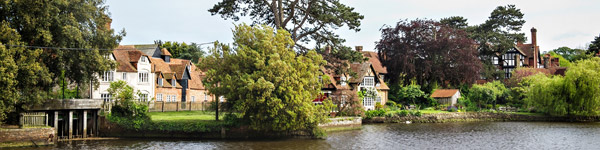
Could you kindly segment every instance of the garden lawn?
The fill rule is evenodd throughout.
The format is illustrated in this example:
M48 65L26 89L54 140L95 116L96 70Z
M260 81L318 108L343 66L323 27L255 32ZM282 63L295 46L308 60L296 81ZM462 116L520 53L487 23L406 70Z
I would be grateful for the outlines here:
M451 113L453 112L438 110L420 110L421 113L426 114L430 114L445 113Z
M151 117L151 121L158 122L211 122L215 121L215 113L213 112L199 111L181 111L177 112L151 112L147 114ZM223 115L220 115L219 119L221 120L223 119Z

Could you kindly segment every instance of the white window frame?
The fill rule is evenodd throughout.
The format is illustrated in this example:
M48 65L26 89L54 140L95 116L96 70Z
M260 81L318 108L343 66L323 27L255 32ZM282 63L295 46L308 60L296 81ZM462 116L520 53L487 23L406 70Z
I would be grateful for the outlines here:
M207 102L208 100L208 96L206 92L204 92L204 102Z
M347 80L345 76L341 76L343 77L340 77L340 83L342 86L346 86L346 84Z
M145 57L141 57L141 62L146 62Z
M146 93L142 93L144 94L140 94L139 97L139 101L142 102L147 102L148 100L148 94Z
M101 99L105 100L103 101L106 102L112 101L112 95L108 93L101 93L100 96L101 94Z
M374 106L374 99L371 97L364 97L363 99L363 103L365 107L370 107Z
M112 71L105 71L102 76L102 81L105 82L109 82L114 80L114 72Z
M159 93L157 94L156 95L156 101L163 101L163 94Z
M176 79L172 79L171 83L173 87L176 87Z
M138 73L138 82L143 83L148 83L149 75L149 73L147 72L142 72Z
M375 86L375 80L373 76L368 76L363 78L363 82L362 86L368 87L372 87Z
M191 96L191 102L195 102L195 96Z
M159 86L163 86L163 79L162 78L158 78L158 84Z
M166 102L170 102L171 100L171 99L170 95L167 95L166 98Z
M172 95L172 98L171 98L173 102L176 102L177 100L177 96L176 95Z
M122 74L122 80L126 81L127 79L127 74L128 73L124 72Z

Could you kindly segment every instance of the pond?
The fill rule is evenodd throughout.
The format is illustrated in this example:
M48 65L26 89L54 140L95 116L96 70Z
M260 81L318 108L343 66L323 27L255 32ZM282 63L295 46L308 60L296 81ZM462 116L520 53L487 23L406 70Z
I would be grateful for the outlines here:
M598 149L600 141L600 123L567 123L533 122L462 122L460 123L399 124L365 124L361 130L344 131L328 133L327 139L291 139L269 140L192 140L170 139L130 139L62 142L54 146L44 147L37 149L242 149L246 150L261 149L350 149Z

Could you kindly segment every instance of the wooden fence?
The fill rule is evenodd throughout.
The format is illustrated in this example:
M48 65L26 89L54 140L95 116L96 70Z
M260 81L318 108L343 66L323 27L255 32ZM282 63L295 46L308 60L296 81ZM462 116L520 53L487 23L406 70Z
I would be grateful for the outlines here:
M25 126L47 126L48 124L48 115L44 112L31 112L29 113L21 113L20 118L20 125Z
M149 102L148 104L150 113L151 112L156 112L175 111L197 111L201 110L203 111L208 110L210 106L210 102L172 102L159 101L155 102Z

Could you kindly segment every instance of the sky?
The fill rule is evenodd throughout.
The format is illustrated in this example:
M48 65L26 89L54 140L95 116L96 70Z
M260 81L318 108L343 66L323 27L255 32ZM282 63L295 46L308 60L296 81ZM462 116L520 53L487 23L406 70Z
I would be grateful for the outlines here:
M453 16L462 16L468 19L469 26L483 23L497 6L504 6L513 3L524 15L525 22L521 32L525 33L527 39L526 43L530 43L531 39L530 29L534 26L537 30L537 42L543 52L565 46L572 48L585 48L595 37L600 35L600 15L597 11L600 7L600 1L586 0L572 0L566 1L550 0L419 0L339 0L344 4L354 7L355 11L365 16L360 25L361 31L357 32L344 27L335 31L348 41L344 44L351 47L358 46L364 46L364 50L374 50L375 42L379 40L381 35L380 30L384 25L395 25L399 20L430 19L438 20L442 18ZM235 24L246 23L252 23L248 18L244 18L239 21L226 20L217 15L213 17L207 10L221 0L107 0L106 4L109 8L109 12L112 19L112 27L117 31L124 29L127 34L121 42L122 45L139 44L152 44L154 40L203 43L217 41L228 43L232 42L232 29Z

